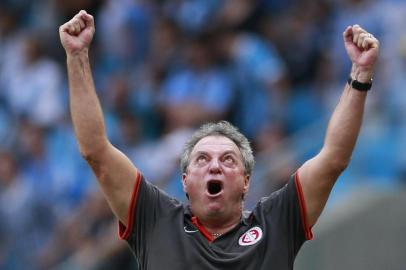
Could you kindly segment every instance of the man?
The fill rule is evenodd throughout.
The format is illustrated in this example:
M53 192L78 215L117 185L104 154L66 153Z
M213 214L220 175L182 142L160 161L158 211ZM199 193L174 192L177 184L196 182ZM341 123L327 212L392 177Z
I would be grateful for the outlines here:
M60 38L66 52L70 90L70 104L73 123L81 152L95 173L106 198L110 206L120 222L120 236L128 241L138 260L140 269L293 269L293 260L304 241L312 238L311 228L316 222L338 177L348 164L360 129L367 92L371 86L374 66L378 56L379 44L377 39L357 25L347 27L343 34L344 44L352 64L349 81L345 86L342 96L329 123L324 145L319 154L301 166L285 187L260 201L251 213L243 212L243 199L249 187L250 176L254 163L251 149L246 138L227 122L206 125L200 128L186 145L181 161L183 187L189 199L189 206L184 206L147 182L126 156L110 144L106 136L102 111L95 92L88 57L88 51L95 31L93 17L81 10L73 19L60 27Z

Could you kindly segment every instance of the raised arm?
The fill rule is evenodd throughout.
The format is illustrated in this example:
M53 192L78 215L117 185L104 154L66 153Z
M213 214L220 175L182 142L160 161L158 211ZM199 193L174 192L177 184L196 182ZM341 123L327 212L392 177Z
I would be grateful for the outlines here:
M123 224L127 226L127 216L133 189L136 180L137 170L126 156L110 144L106 135L102 110L95 91L88 55L89 47L94 35L95 29L93 17L82 10L68 22L59 27L60 39L66 53L69 84L70 103L71 115L75 132L81 153L93 170L98 180L108 202L113 211Z
M346 84L339 102L330 120L327 131L324 144L322 149L318 155L304 164L298 171L300 181L307 210L307 218L309 226L313 226L322 212L332 188L339 175L344 171L350 160L359 132L362 122L364 108L367 92L354 89L351 85ZM374 68L379 52L379 43L376 38L357 25L347 27L343 34L345 48L352 63L352 67L350 77L362 83L370 83L372 78Z

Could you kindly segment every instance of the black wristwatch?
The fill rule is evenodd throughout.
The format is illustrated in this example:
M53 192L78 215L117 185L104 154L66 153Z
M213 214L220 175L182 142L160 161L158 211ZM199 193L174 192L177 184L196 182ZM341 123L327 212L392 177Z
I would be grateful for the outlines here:
M346 82L354 89L360 91L369 91L371 89L372 85L372 77L369 82L365 83L360 82L349 77L348 81Z

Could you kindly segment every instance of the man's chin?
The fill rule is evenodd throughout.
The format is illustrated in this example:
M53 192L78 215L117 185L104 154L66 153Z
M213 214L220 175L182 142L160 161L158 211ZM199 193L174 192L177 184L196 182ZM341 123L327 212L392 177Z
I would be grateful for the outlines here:
M212 205L208 205L208 207L206 211L207 216L210 217L221 217L223 214L223 209L222 205L214 204Z

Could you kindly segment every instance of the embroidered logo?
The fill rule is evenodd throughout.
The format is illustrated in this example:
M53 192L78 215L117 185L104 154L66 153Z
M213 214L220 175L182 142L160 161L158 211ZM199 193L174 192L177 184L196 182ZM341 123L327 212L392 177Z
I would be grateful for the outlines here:
M263 235L262 229L261 228L256 226L252 228L242 235L239 239L239 245L243 246L247 246L256 244L259 240L260 241Z
M199 231L197 230L189 230L185 225L184 227L184 231L187 233L194 233Z

